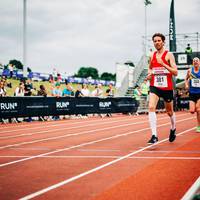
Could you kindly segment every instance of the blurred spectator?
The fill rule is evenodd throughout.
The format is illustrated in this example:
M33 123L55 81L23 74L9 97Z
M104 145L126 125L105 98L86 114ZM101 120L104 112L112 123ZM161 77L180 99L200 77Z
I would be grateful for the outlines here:
M14 96L24 96L25 92L25 87L23 82L20 82L18 87L15 89Z
M75 93L75 97L77 98L82 97L81 88L80 84L79 86L78 84L77 89Z
M140 99L141 94L140 87L138 85L136 85L134 90L133 91L133 96L138 102Z
M95 88L94 92L93 90L92 92L92 96L97 97L103 97L103 95L102 84L98 84Z
M187 44L187 47L185 49L185 53L190 54L192 54L192 49L190 45L191 44Z
M6 92L4 80L3 82L1 79L0 84L0 97L2 97L6 96Z
M57 73L57 81L61 83L62 82L62 78L60 73Z
M2 76L1 79L1 81L3 81L5 89L7 87L12 88L12 83L7 81L7 77L6 76Z
M53 75L54 82L57 78L57 72L55 68L53 68L52 77Z
M38 96L41 96L46 97L47 96L47 92L45 87L43 86L45 85L40 85L40 87L38 88L40 88L37 93ZM38 119L39 117L39 121L45 121L49 118L46 116L39 116Z
M192 49L190 45L191 44L187 44L187 47L185 48L185 52L188 56L188 63L189 65L192 64Z
M27 79L25 85L25 92L24 96L31 96L33 91L33 85L31 79Z
M32 96L33 90L34 90L33 87L32 81L30 78L26 80L25 85L25 91L24 96ZM30 122L32 122L32 119L33 118L29 117L25 119L25 121Z
M13 72L14 68L13 64L9 64L8 68L10 72L10 78L14 77L13 76Z
M141 95L147 97L149 92L149 86L146 79L145 79L141 85L140 87L141 89Z
M46 97L47 96L47 92L45 87L43 86L45 85L40 85L40 87L38 88L40 88L37 93L38 96L42 96Z
M55 85L55 88L53 90L53 96L57 97L61 97L62 95L62 90L60 88L60 84L58 81Z
M52 74L50 74L49 77L49 82L52 83L54 82L54 79Z
M90 96L90 92L88 88L88 85L87 84L83 84L82 87L81 92L82 96L86 97Z
M110 97L114 97L114 91L112 83L111 84L110 82L109 87L106 91L106 96Z
M71 85L71 84L66 81L65 83L65 87L62 92L62 96L66 96L64 97L69 96L73 96L73 89Z
M18 87L16 87L14 94L14 96L16 96L20 97L24 96L25 92L25 89L24 82L20 82ZM19 123L23 121L25 119L23 118L14 118L13 121L15 121ZM26 119L29 120L31 120L31 118Z

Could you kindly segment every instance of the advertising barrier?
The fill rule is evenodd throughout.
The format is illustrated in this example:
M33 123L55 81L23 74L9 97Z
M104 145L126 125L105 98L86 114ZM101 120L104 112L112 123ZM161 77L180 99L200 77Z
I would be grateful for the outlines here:
M85 114L98 113L123 113L136 112L138 108L138 104L136 100L132 98L128 97L110 98L83 97L79 98L69 97L62 97L58 98L54 97L2 97L0 100L0 118L24 117L40 116L59 115Z

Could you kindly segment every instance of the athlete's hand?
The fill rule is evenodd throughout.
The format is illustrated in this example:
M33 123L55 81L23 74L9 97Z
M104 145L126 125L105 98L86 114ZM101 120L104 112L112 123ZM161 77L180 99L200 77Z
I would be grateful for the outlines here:
M185 89L188 90L189 90L189 85L187 84L185 84Z

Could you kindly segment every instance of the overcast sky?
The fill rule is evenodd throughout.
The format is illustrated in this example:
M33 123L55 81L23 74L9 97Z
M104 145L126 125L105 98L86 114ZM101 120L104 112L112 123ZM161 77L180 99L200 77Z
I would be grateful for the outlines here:
M125 62L130 59L137 64L143 52L142 39L145 29L145 12L143 0L66 0L27 0L27 65L34 71L51 73L54 67L62 73L66 72L69 76L75 74L81 66L91 66L97 68L100 74L103 72L108 72L115 73L115 66L116 62ZM0 63L5 65L12 59L23 61L23 0L0 0ZM176 33L195 33L200 32L200 25L199 21L200 15L200 0L175 0ZM169 13L171 0L151 0L152 4L147 7L147 32L150 36L156 32L161 32L168 35L169 19ZM191 44L196 48L195 43Z

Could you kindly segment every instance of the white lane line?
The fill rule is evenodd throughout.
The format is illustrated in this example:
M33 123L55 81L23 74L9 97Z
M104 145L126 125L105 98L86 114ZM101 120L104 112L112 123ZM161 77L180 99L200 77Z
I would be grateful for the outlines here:
M17 129L13 129L14 127L10 127L12 126L2 128L4 130L0 132L2 133L6 133L19 131L24 130L29 130L41 128L57 127L58 125L58 127L62 125L68 126L69 125L85 124L87 122L92 122L90 123L98 122L107 121L111 121L109 122L115 121L115 119L118 121L124 121L125 116L118 118L111 118L113 119L109 118L103 119L102 118L91 120L89 120L85 121L87 120L71 123L66 123L66 121L58 121L57 120L55 125L55 123L53 124L38 124L34 125L34 127L33 128L33 124L24 125L23 127L17 126L15 128ZM134 118L130 116L130 118L131 120L136 119L138 118ZM9 128L13 128L10 130L5 130L6 128L8 129ZM52 123L56 121L51 121L50 123ZM24 127L28 127L29 128L24 128ZM186 114L181 114L184 115ZM44 123L46 122L41 122ZM1 130L1 127L0 129Z
M111 123L120 122L132 120L134 119L126 119L124 120L118 120L112 121L108 121L101 123L98 122L96 123L89 124L77 126L69 127L61 127L63 128L54 129L46 130L36 131L32 133L25 133L16 135L4 136L0 136L0 140L4 139L8 139L13 138L25 136L31 136L37 134L51 132L64 130L75 129L80 128L93 126L98 125L110 124ZM29 130L34 128L30 128L28 129L23 129L21 130L26 130L31 131ZM45 128L47 127L46 125ZM60 125L58 126L60 127Z
M13 147L24 145L38 143L38 142L42 142L52 140L54 140L67 137L73 136L77 136L82 135L87 133L91 133L94 132L107 130L119 127L129 126L137 124L143 124L144 122L144 121L142 122L137 122L133 123L123 124L116 126L112 126L104 128L89 130L76 133L62 135L60 136L51 137L38 140L34 140L29 142L25 142L14 144L4 146L0 146L0 150L3 149Z
M47 192L55 189L62 186L74 181L92 173L100 170L104 168L112 165L120 161L130 157L138 153L157 145L158 144L162 143L169 140L167 138L160 141L155 144L145 147L142 149L138 150L126 155L114 160L104 164L92 169L75 176L58 183L50 186L48 187L33 193L24 197L20 198L20 200L28 200L43 194ZM194 129L194 127L190 129L188 129L176 135L181 135Z
M101 123L102 121L97 121L97 123L88 124L84 125L77 126L71 127L66 127L66 128L64 127L57 129L44 130L32 132L33 133L25 133L16 135L4 136L0 136L0 140L13 138L26 136L30 136L43 133L55 132L56 131L68 130L80 128L93 126L98 125L102 125L115 123L115 122L132 121L133 119L133 118L129 118L131 119L117 120L109 121L105 121L102 123ZM21 129L24 130L28 130L28 131L31 129ZM161 118L164 119L169 117L163 117L165 118ZM147 117L146 117L143 119L147 119ZM137 118L134 118L134 120L135 119ZM85 122L83 123L85 124Z
M200 187L200 176L199 176L192 186L190 188L181 199L182 200L192 200L194 195Z
M18 147L19 148L15 147L17 148L11 148L9 149L18 150L25 150L23 151L32 150L36 151L35 150L37 151L38 150L56 150L54 149L43 147L30 147L24 148L26 147L22 148Z
M118 152L121 150L117 149L78 149L78 151L87 152Z
M64 148L63 149L59 149L54 151L52 151L45 153L34 156L27 158L22 159L13 161L6 163L0 164L0 167L2 167L10 165L17 163L22 162L33 159L38 158L42 156L49 155L51 154L60 152L81 147L88 145L94 144L96 143L105 141L121 137L129 135L143 131L151 129L148 126L148 128L140 129L136 131L126 132L128 133L119 134L112 136L104 138L101 139L88 142L73 146ZM190 118L186 118L186 119L176 121L177 123L188 120ZM169 124L169 122L161 125L156 126L158 127L161 127ZM159 144L158 142L157 144Z
M92 124L82 125L80 126L70 127L55 129L47 130L43 130L32 133L26 133L14 135L4 136L0 136L0 140L3 139L7 139L26 136L31 136L37 134L46 133L56 131L66 130L70 129L86 127L91 126L95 126L97 124L97 125L102 124L108 124L118 122L120 122L138 119L138 118L127 118L123 120L124 116L121 121L119 119L111 121L111 120L102 123L101 124L102 120L97 120L92 121ZM32 129L38 128L39 127L33 127L25 129L20 129L5 131L3 132L3 131L0 133L10 132L18 131L21 130L26 131L24 130L30 131ZM51 127L63 125L61 124L55 124L57 125L45 126L45 128ZM147 116L140 118L141 121L147 119ZM80 124L84 123L85 124L85 122L76 122L78 123L74 123L71 125L82 123ZM184 116L189 114L182 114L178 116ZM162 117L162 119L169 118L167 117ZM95 122L97 121L97 123L95 125L94 121ZM44 126L40 127L39 128L43 128ZM158 120L160 120L159 117ZM105 121L104 119L103 121Z
M115 156L99 155L96 156L94 155L85 156L87 155L81 156L77 156L71 155L73 156L41 156L41 158L45 158L60 159L58 158L65 159L78 159L76 158L81 159L79 158L84 159L92 158L96 159L103 158L111 159L115 159L123 157L124 156ZM200 160L200 157L182 157L176 156L177 157L171 156L173 157L167 156L168 157L162 156L132 156L127 158L128 159L156 159L173 160ZM28 158L32 156L30 156L0 156L0 158Z
M74 136L82 135L88 133L100 131L107 130L114 128L127 126L131 126L137 124L143 124L144 122L148 122L148 119L147 121L135 122L133 123L123 124L116 126L117 125L104 128L89 130L84 131L76 133L62 135L60 136L56 136L42 139L38 140L34 140L29 142L25 142L13 144L4 146L0 146L0 150L3 149L13 147L24 145L38 143L38 142L42 142L52 140L54 140L67 137ZM165 117L163 118L159 120L162 120L167 118L169 117ZM55 131L54 129L50 131ZM49 131L44 131L47 132ZM64 130L63 128L62 130Z
M23 124L23 123L11 125L12 126L3 126L3 124L0 128L0 132L2 130L8 129L12 129L12 130L7 130L11 132L20 130L24 130L24 127L28 127L28 129L36 129L46 127L50 127L59 126L63 124L66 125L83 124L85 124L87 122L94 122L109 121L107 120L111 121L115 119L120 120L120 119L129 118L134 119L138 119L138 116L137 118L134 116L120 115L122 116L114 116L111 118L100 118L96 119L88 118L78 122L75 122L71 120L63 120L55 121L39 122L35 124L31 123L29 123ZM176 114L177 117L180 116L186 115L187 114L181 112L177 113ZM165 114L160 113L158 116L158 117L162 117L162 116L167 114L163 113ZM17 129L13 129L14 128L18 128ZM18 129L20 128L22 128L23 129ZM141 114L140 117L142 117ZM34 126L34 127L31 126L35 125ZM73 122L75 123L72 123Z
M166 150L157 150L156 152L154 151L144 151L142 152L149 153L171 153L172 152L178 154L200 154L200 151L196 150L186 150L188 151L177 150L173 151L173 150L168 151Z
M20 126L20 128L22 128L27 127L32 128L33 124L34 125L35 128L39 128L47 125L47 126L51 127L52 126L59 126L63 124L67 125L83 123L83 124L87 122L104 121L110 120L110 121L114 119L121 119L129 117L132 118L135 116L120 115L122 116L114 116L111 118L100 118L95 119L91 117L84 119L79 119L82 121L74 122L73 118L72 120L68 120L49 121L39 122L39 121L35 123L26 123L12 124L8 126L6 126L6 124L1 126L0 128L0 132L2 130L8 129L18 130ZM183 114L182 113L178 115L178 116ZM13 129L13 128L17 128L18 129ZM23 128L22 130L24 130ZM13 130L9 130L11 131ZM75 123L72 123L73 122Z

